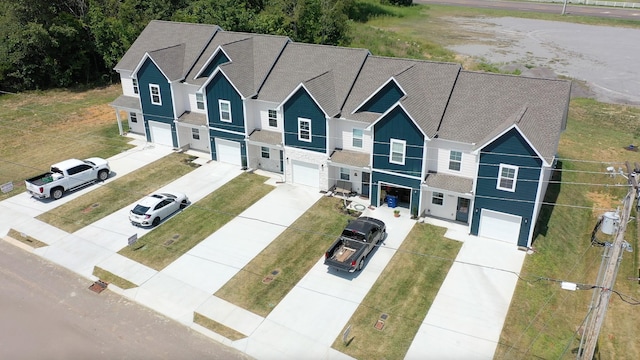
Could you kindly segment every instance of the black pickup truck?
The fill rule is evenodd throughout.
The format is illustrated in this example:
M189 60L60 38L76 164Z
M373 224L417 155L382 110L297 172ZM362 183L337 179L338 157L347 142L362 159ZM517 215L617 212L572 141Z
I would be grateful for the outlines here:
M351 272L357 270L361 270L364 264L364 260L377 244L383 240L386 234L386 226L383 221L369 217L361 217L354 220L350 221L343 231L341 235L331 246L326 252L324 264L336 269Z

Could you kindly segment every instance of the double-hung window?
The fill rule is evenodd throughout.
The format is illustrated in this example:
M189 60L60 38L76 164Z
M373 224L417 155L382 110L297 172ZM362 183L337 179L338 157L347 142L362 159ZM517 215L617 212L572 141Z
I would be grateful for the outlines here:
M340 175L340 180L350 181L350 170L347 168L340 168L340 172L339 177Z
M149 84L151 103L154 105L162 105L160 89L160 86L155 84Z
M518 172L518 167L516 166L508 165L504 164L500 164L498 175L497 185L497 189L513 192L515 192L516 185Z
M269 159L270 157L270 149L267 147L261 147L261 157L265 159Z
M403 165L405 164L406 146L406 141L394 139L390 139L390 150L389 161L390 163Z
M195 128L192 128L192 139L197 140L201 139L200 138L199 129Z
M461 167L462 156L462 152L458 151L452 151L454 150L450 151L449 164L449 170L458 171L460 171Z
M272 109L269 109L268 112L268 123L270 127L277 127L277 111Z
M363 146L363 130L354 128L353 131L353 135L352 146L355 148L362 148Z
M219 104L220 120L224 122L232 122L231 107L231 103L229 102L231 101L219 99Z
M133 89L134 94L139 94L138 82L137 79L132 79L132 83Z
M302 141L311 142L311 121L310 119L302 118L298 118L298 140Z
M137 118L137 114L134 112L130 112L129 114L129 118L130 122L135 123L139 122L138 121Z
M199 92L198 92L194 95L196 95L196 101L197 109L202 110L206 109L205 108L204 97L203 93Z
M432 195L432 204L439 205L443 205L444 195L443 193L439 192L433 192Z

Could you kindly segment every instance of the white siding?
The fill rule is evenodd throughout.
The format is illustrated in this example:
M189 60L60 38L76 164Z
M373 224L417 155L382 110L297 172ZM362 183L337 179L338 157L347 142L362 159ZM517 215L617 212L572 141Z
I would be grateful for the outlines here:
M122 71L121 73L120 71L121 81L122 91L125 96L139 97L139 95L134 93L133 86L133 80L131 77L131 73L127 71Z
M424 209L424 213L428 216L432 216L445 219L454 220L456 219L457 204L458 198L457 196L450 194L444 193L443 201L443 205L433 204L432 201L433 193L430 191L423 191L423 195L422 202Z
M330 132L329 149L341 148L346 150L371 153L372 149L372 132L364 130L366 126L366 124L358 122L341 119L330 119ZM354 147L353 144L353 128L363 129L363 144L362 148Z
M471 153L472 149L471 145L452 142L438 139L435 139L428 143L430 146L427 152L428 162L429 166L428 171L434 171L440 173L444 173L469 178L475 178L477 169L477 156ZM462 159L460 171L449 170L450 151L452 150L462 152Z
M247 129L249 134L255 129L260 129L268 131L283 132L283 123L281 111L278 111L277 127L273 127L269 126L268 115L268 110L275 110L278 104L269 102L250 100L245 101L247 121Z

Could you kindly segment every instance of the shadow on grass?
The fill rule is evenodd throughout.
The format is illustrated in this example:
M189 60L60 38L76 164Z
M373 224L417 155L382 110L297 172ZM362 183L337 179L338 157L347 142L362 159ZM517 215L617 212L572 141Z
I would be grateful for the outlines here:
M367 2L356 2L351 8L348 15L351 20L358 22L364 23L373 18L380 16L390 16L394 14L378 4Z
M563 165L561 161L557 161L555 168L551 175L538 220L534 232L533 241L534 243L539 235L546 236L548 229L548 224L554 210L557 199L561 190L562 170Z

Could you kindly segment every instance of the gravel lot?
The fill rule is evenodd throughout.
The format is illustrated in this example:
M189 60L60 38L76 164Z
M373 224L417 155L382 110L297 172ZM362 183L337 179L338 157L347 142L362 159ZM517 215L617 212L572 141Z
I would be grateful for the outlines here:
M482 59L487 62L495 64L506 70L521 69L523 76L549 77L563 76L580 81L574 82L575 96L591 96L603 102L640 105L640 34L640 30L635 29L578 24L540 20L505 17L503 18L455 18L454 20L462 29L487 35L472 44L449 46L450 49L460 54ZM579 82L584 82L588 88L581 87Z

